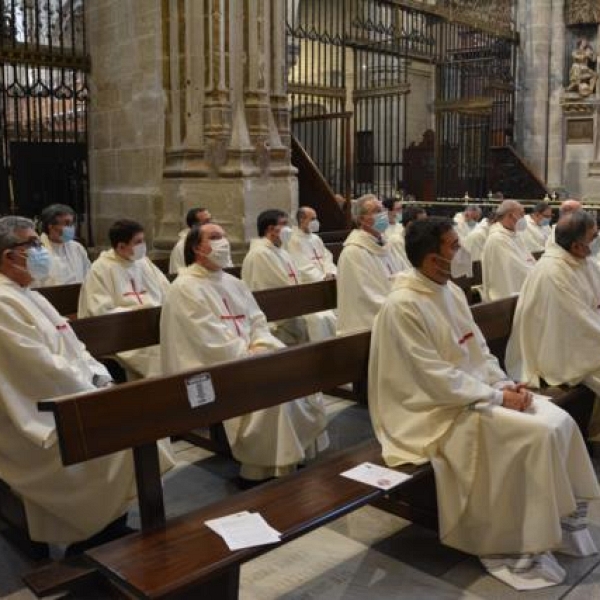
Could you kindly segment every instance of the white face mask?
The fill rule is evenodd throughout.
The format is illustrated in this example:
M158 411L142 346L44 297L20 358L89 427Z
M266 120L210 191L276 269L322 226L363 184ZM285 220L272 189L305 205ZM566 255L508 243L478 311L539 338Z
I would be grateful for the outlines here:
M309 232L315 234L319 232L320 228L320 222L316 219L314 219L309 222L308 227Z
M281 228L280 233L280 237L281 241L284 246L288 243L291 237L292 233L292 229L288 226L285 226Z
M141 260L146 257L147 251L147 247L145 242L141 242L143 243L137 244L133 247L133 254L132 259L135 261Z
M600 250L600 237L596 237L589 245L589 247L591 255L595 256Z
M521 217L516 223L515 227L515 231L517 232L521 232L527 229L527 222L525 218Z
M225 238L214 240L210 240L211 251L207 258L221 269L232 266L231 255L231 250L229 241Z

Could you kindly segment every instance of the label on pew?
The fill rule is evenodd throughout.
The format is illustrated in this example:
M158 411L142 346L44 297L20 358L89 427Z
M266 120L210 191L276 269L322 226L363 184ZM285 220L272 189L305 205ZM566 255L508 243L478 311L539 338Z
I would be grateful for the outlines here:
M365 462L340 474L343 476L384 490L388 490L410 479L413 476L403 473L368 462Z
M192 408L194 408L210 403L214 402L216 397L210 374L208 373L200 373L185 380L187 391L188 400Z

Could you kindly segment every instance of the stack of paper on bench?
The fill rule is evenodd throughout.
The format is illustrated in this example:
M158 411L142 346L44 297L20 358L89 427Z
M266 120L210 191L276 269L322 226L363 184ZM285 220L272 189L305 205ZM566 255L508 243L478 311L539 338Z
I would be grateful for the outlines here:
M280 541L280 532L271 527L259 513L251 513L247 511L237 513L205 522L206 526L222 537L230 550L236 550L261 545L275 543Z

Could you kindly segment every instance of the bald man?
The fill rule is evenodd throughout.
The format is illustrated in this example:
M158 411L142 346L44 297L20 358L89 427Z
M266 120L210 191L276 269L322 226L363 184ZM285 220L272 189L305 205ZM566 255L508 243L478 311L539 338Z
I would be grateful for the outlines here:
M524 231L527 226L524 208L520 203L514 200L505 200L499 205L496 215L496 222L491 228L482 256L483 294L485 301L492 301L518 294L526 277L535 264L535 260L524 244L519 233Z
M574 212L582 209L582 203L575 199L567 199L560 204L559 211L559 220L563 217ZM546 248L556 243L555 242L555 230L556 224L552 226L546 242Z

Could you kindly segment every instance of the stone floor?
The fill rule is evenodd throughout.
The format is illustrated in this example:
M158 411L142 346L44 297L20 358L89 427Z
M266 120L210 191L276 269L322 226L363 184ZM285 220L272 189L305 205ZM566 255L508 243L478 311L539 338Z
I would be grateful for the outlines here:
M518 593L485 574L476 559L440 545L433 533L401 519L370 507L365 507L245 565L242 569L241 600L382 600L475 599L510 600L516 597L534 600L592 600L600 597L600 555L585 559L570 559L559 554L559 560L568 572L568 579L560 586L539 591ZM186 464L165 482L165 495L168 514L172 516L216 500L237 491L232 481L238 472L232 461L208 453L183 442L175 444L178 460ZM328 398L329 428L333 451L372 436L367 411L348 402ZM0 535L0 599L29 600L34 597L23 585L19 577L34 566L20 555ZM600 548L600 507L591 514L593 536ZM135 525L138 517L132 509L130 523ZM600 470L600 459L595 467Z

